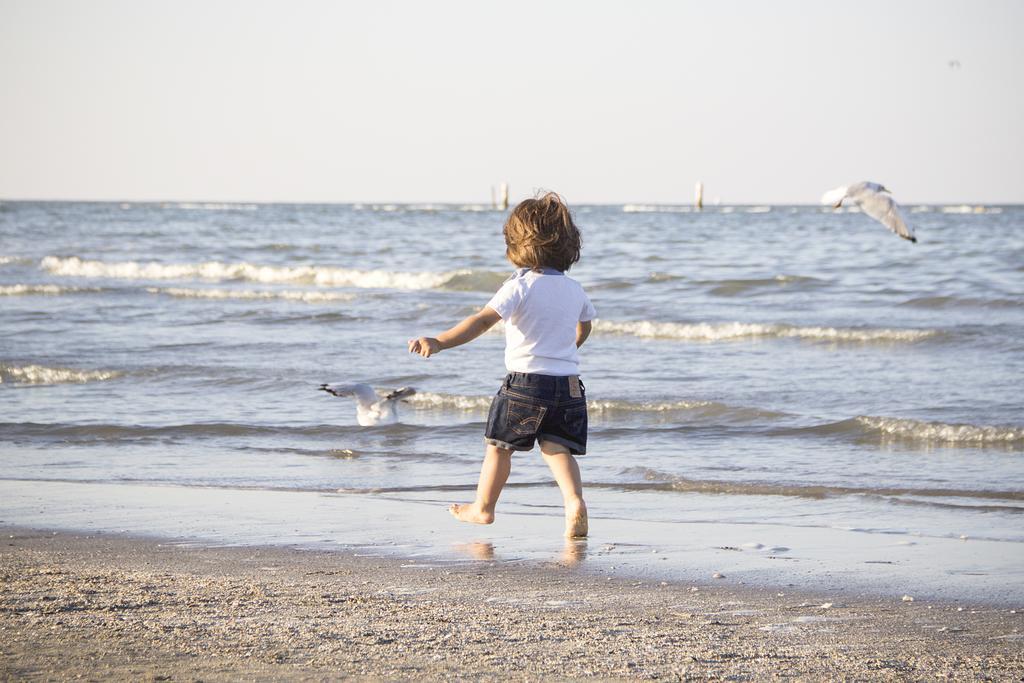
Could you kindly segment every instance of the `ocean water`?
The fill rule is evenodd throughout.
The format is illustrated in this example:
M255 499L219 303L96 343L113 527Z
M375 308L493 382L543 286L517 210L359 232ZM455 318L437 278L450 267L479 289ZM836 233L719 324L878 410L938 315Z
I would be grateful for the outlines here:
M905 206L920 243L900 240L860 212L806 206L714 207L698 212L683 206L574 206L584 240L583 260L569 273L585 286L600 315L583 353L582 373L590 402L590 448L580 463L593 516L626 529L632 523L714 522L750 526L754 541L760 524L900 538L985 539L1007 558L1024 559L1024 206ZM150 485L250 491L305 491L431 503L471 498L478 472L487 407L503 376L503 337L496 332L427 360L406 353L409 337L438 333L484 304L510 272L500 231L505 214L482 206L158 204L4 202L0 212L0 478L9 482L75 482L115 491ZM518 454L498 513L557 515L559 499L542 460L535 454ZM401 407L400 425L359 428L352 402L317 391L319 383L365 381L381 392L412 385L419 393Z

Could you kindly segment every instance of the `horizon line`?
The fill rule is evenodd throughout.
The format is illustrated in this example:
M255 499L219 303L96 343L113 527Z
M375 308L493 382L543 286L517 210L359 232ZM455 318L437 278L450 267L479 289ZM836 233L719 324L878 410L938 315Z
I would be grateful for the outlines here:
M147 205L160 204L189 205L215 204L226 205L323 205L346 206L374 205L415 206L469 206L487 208L497 211L509 210L496 207L489 202L450 200L252 200L226 199L130 199L35 198L18 198L0 197L0 203L75 203ZM967 200L939 201L916 201L898 200L899 205L907 206L1024 206L1024 201L989 201ZM697 208L693 202L680 202L645 200L603 202L570 202L575 206L656 206ZM734 202L704 203L703 209L733 206L769 206L826 207L830 205L816 202L760 202L738 201ZM509 202L509 208L519 202Z

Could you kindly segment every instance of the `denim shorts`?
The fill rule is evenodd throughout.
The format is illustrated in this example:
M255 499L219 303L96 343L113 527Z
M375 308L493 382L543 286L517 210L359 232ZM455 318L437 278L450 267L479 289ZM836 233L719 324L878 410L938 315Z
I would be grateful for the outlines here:
M514 451L530 451L537 440L553 442L565 446L573 455L582 455L586 453L587 430L588 425L585 388L578 378L511 372L491 403L484 440L489 444Z

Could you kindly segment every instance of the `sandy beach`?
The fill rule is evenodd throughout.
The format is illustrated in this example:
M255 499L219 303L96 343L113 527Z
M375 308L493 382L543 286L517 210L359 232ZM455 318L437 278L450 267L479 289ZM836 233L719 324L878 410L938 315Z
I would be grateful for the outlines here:
M826 596L758 588L592 576L574 566L571 546L560 562L514 564L494 561L486 543L462 549L480 559L446 567L393 558L260 547L197 547L120 535L80 535L4 527L0 554L2 655L0 674L5 679L138 679L153 680L324 679L350 676L375 679L528 679L588 677L607 679L660 678L676 679L797 677L810 679L1015 680L1024 675L1024 613L1008 607L963 607L931 601L861 599L826 602Z

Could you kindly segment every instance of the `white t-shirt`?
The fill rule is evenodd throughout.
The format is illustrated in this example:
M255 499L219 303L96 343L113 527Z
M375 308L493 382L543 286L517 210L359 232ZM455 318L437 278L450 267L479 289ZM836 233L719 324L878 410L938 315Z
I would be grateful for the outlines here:
M579 357L576 345L576 328L578 322L590 321L596 317L596 311L580 284L560 271L548 268L537 271L523 268L505 282L487 305L498 313L505 323L506 344L505 359L507 371L562 376L579 375Z

